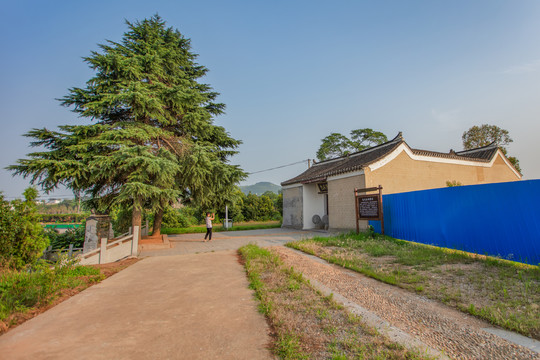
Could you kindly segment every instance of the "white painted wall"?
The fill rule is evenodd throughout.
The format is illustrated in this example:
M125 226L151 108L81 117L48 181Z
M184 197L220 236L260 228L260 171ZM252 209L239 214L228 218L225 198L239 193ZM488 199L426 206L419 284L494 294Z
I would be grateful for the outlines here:
M317 226L312 222L312 218L314 215L318 215L322 218L325 213L324 194L318 194L319 190L316 184L303 184L303 229L312 229Z

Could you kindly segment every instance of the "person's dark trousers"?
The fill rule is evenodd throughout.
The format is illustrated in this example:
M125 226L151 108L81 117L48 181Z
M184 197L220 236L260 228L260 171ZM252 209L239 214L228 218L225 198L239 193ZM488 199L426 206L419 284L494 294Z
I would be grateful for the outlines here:
M205 236L205 241L207 238L208 237L210 241L212 237L212 228L207 228L207 232Z

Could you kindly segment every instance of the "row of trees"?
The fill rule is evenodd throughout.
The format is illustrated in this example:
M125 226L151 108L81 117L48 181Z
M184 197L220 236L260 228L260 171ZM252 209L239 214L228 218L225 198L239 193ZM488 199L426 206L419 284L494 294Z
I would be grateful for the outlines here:
M381 132L375 131L369 128L352 130L350 134L350 138L338 133L333 133L321 140L321 144L317 152L317 158L321 161L346 155L350 153L360 151L373 146L381 144L388 141L386 135ZM462 134L463 149L466 150L486 146L492 143L496 143L504 154L517 170L521 173L521 170L518 158L508 155L506 146L513 142L508 131L495 125L484 124L480 126L473 126Z
M246 195L238 189L234 192L235 200L228 209L228 218L234 222L280 220L282 219L282 209L283 199L282 194L277 194L269 191L260 196L250 193ZM204 224L206 211L214 212L216 215L215 223L221 223L225 218L225 208L213 209L207 209L193 204L176 208L170 208L165 211L162 226L168 228L180 228ZM113 224L115 231L120 232L126 231L127 223L122 220L122 213L113 213ZM148 214L149 225L152 226L154 219L152 214Z
M77 199L66 199L57 204L38 203L37 206L39 213L44 214L66 214L70 213L71 214L80 212L80 205Z
M29 158L19 160L17 164L9 167L14 173L29 177L32 183L40 185L47 192L63 185L88 199L89 206L98 212L107 213L117 208L130 213L132 226L141 226L143 209L153 213L157 235L166 209L179 199L184 203L210 208L231 203L235 184L246 177L245 171L228 163L241 142L231 137L224 128L213 123L213 118L224 112L225 105L215 101L218 95L210 86L199 81L209 70L195 62L197 54L192 53L190 41L177 30L165 26L165 22L157 15L136 23L126 22L128 29L120 42L109 41L83 59L96 74L82 88L74 87L60 101L63 106L69 107L79 116L94 121L89 125L65 125L54 131L46 129L33 129L25 135L32 139L31 146L46 149L29 154Z
M283 202L283 198L282 193L278 194L268 191L259 196L251 193L246 195L241 192L239 194L236 202L229 212L229 217L235 221L254 221L277 220L282 220ZM222 210L218 214L223 218L224 214Z

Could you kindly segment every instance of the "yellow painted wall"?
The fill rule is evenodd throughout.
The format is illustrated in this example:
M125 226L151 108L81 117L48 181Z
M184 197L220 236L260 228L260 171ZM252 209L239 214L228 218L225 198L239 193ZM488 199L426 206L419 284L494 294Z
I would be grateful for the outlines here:
M487 167L453 164L414 160L405 152L401 152L398 156L387 164L373 171L368 168L364 169L366 182L366 187L371 187L382 185L384 194L388 194L402 192L446 187L446 181L456 181L464 185L516 181L520 179L506 164L499 154L496 155L496 159L492 167Z

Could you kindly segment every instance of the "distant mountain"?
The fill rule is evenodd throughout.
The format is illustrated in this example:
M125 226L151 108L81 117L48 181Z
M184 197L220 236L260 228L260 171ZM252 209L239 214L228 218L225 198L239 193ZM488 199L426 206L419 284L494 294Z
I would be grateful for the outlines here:
M248 194L251 192L252 194L261 195L267 191L270 191L275 193L279 193L280 190L281 192L281 186L279 186L269 182L259 182L253 185L244 186L240 186L240 188L244 194Z

